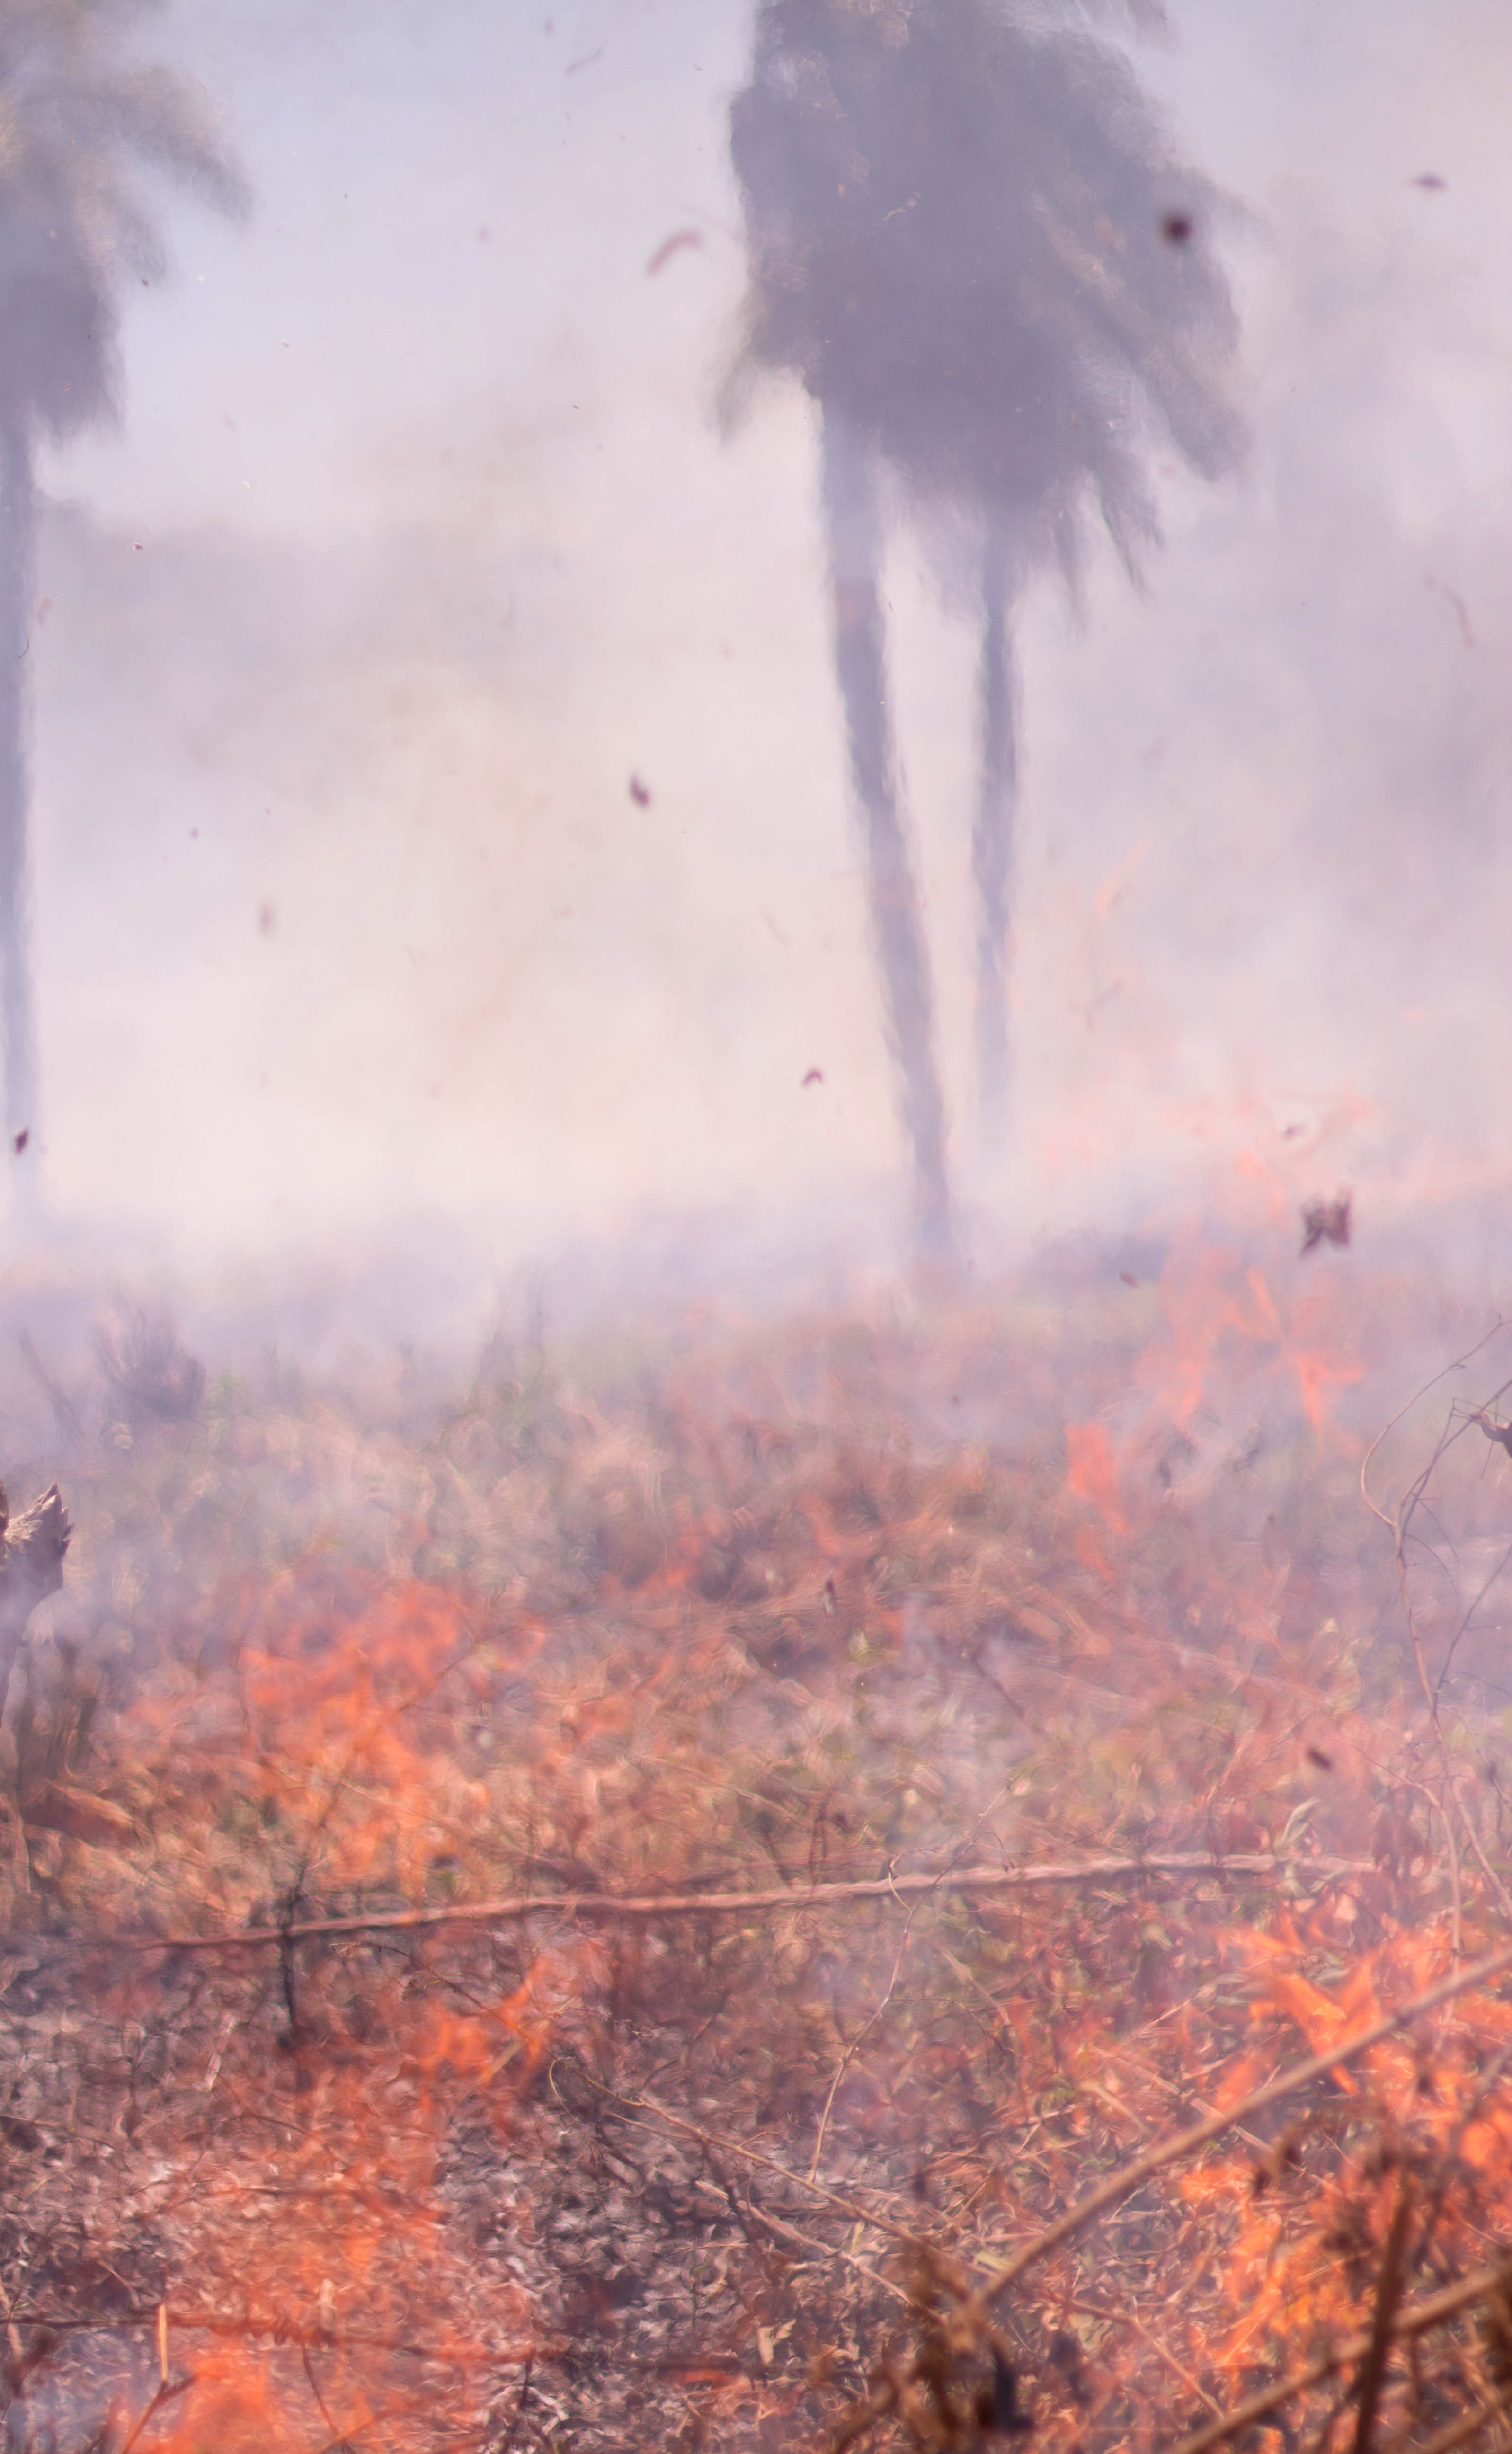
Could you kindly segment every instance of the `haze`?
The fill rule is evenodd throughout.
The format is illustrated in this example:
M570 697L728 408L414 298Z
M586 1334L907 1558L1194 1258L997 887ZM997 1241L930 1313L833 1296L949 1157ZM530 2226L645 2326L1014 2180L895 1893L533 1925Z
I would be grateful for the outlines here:
M813 416L776 389L727 443L715 406L736 340L743 269L726 113L749 63L750 9L718 0L423 9L413 0L198 0L145 23L143 42L211 89L257 200L242 231L171 208L171 278L127 300L122 427L50 456L36 662L35 912L49 1201L68 1234L131 1230L190 1253L283 1249L431 1217L461 1221L502 1261L657 1217L785 1219L800 1238L901 1216L900 1160L828 650ZM972 629L952 602L942 541L898 527L889 574L901 745L933 939L955 1146L982 1236L1168 1219L1237 1181L1281 1201L1347 1180L1377 1215L1501 1181L1512 1112L1500 1056L1506 940L1509 426L1507 18L1490 0L1192 4L1175 10L1176 42L1135 53L1186 155L1250 209L1221 241L1244 330L1237 399L1253 433L1245 473L1213 487L1172 475L1147 598L1100 557L1080 623L1046 577L1024 612L1024 792L1009 1131L995 1157L978 1153L969 1087Z

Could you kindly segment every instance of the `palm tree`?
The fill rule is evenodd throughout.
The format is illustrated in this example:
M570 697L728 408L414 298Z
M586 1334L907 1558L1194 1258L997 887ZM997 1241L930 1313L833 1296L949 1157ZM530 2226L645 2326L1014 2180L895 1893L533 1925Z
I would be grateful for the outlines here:
M196 91L166 70L133 61L126 43L144 0L0 0L0 1022L5 1060L4 1118L22 1204L35 1197L37 1062L27 916L29 774L29 663L36 538L35 453L40 437L64 438L111 416L116 406L116 285L128 270L149 278L164 270L163 251L142 199L142 173L160 173L192 188L223 211L241 210L246 194L220 144L209 107Z
M1123 55L1083 30L1068 1L1020 8L1011 0L760 0L753 79L732 108L732 154L745 207L750 270L744 337L725 403L737 415L760 373L795 373L820 410L838 677L847 717L853 784L869 836L874 927L915 1170L916 1237L922 1253L949 1252L950 1204L925 937L899 811L877 574L877 469L887 467L915 507L968 520L977 539L982 642L979 680L980 778L972 852L978 912L976 1025L983 1121L999 1125L1006 1079L1005 994L1018 758L1011 615L1022 581L1048 559L1076 586L1089 512L1099 517L1133 577L1159 533L1145 462L1158 435L1207 477L1234 465L1240 433L1217 379L1236 339L1232 308L1207 236L1221 201L1207 182L1179 167Z

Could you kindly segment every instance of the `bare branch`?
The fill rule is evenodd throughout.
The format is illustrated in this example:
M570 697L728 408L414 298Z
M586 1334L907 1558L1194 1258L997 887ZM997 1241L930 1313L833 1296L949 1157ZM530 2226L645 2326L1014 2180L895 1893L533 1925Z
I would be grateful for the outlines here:
M1159 1876L1197 1879L1240 1876L1268 1880L1314 1877L1325 1883L1379 1871L1372 1860L1280 1857L1267 1852L1217 1857L1202 1853L1176 1853L1139 1858L1117 1857L1017 1867L977 1866L935 1874L910 1874L808 1887L631 1897L593 1892L511 1896L490 1901L399 1912L368 1914L206 1935L179 1935L138 1939L128 1948L187 1952L280 1947L307 1937L406 1931L451 1924L516 1922L539 1915L640 1921L665 1918L756 1916L780 1912L810 1912L850 1902L951 1892L974 1894L1089 1884Z

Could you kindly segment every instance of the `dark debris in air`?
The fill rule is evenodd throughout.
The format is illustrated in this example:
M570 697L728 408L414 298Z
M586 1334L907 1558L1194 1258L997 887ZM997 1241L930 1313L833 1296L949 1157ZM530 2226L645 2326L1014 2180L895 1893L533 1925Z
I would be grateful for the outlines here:
M679 252L685 250L700 250L704 243L701 233L695 229L683 228L673 232L658 245L647 262L646 271L647 277L655 277Z
M1300 1255L1304 1256L1325 1241L1340 1247L1347 1247L1351 1240L1351 1196L1345 1192L1332 1201L1317 1199L1303 1205L1300 1213L1304 1233Z

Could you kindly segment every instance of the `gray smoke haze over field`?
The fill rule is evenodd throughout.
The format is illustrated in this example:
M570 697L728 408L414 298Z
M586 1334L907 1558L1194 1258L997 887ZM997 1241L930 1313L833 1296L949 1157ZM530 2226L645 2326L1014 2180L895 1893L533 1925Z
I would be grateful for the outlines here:
M432 1217L457 1219L503 1265L656 1215L792 1221L792 1234L895 1233L904 1178L828 643L816 413L797 389L763 391L728 441L716 407L741 340L745 262L728 112L750 76L754 10L732 0L452 1L197 0L143 20L143 47L210 90L256 202L242 231L164 207L173 269L124 299L120 429L46 453L36 623L34 894L46 1181L63 1233L162 1238L184 1256L294 1249ZM1026 581L1016 624L1023 719L1011 1100L997 1160L974 1148L971 867L978 639L943 528L895 527L884 574L902 764L934 959L942 1082L978 1237L1131 1223L1353 1185L1361 1216L1478 1197L1505 1179L1512 514L1512 174L1502 122L1512 27L1492 0L1196 2L1173 9L1171 39L1123 45L1180 158L1249 210L1212 228L1242 335L1229 394L1251 437L1243 468L1208 485L1154 452L1164 548L1138 596L1106 541L1090 544L1079 616L1051 568Z

